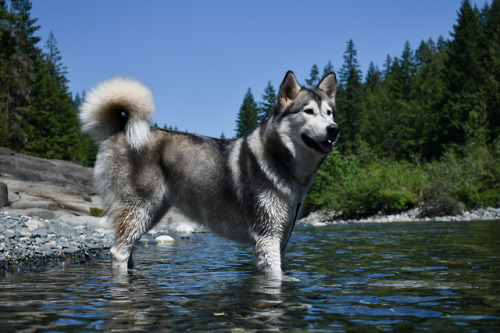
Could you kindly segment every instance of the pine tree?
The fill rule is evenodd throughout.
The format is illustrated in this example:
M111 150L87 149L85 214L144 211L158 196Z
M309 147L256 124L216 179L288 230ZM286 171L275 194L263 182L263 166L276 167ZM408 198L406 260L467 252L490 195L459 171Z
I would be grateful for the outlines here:
M464 0L459 11L458 21L451 34L453 38L449 43L447 60L445 64L446 70L447 94L446 98L447 102L443 109L445 125L441 141L446 145L454 144L463 145L468 139L480 136L484 138L487 134L482 130L486 128L487 118L484 91L484 77L481 66L479 40L481 33L481 27L480 14L476 6L472 7L470 0Z
M251 92L249 87L248 90L244 98L238 114L236 122L237 124L236 132L236 136L239 137L244 136L252 132L258 125L258 107Z
M442 38L441 36L437 45L431 38L427 42L422 41L415 53L417 73L414 82L414 96L417 102L418 108L416 112L416 130L418 138L419 154L426 160L438 158L443 152L439 141L442 130L443 122L441 109L442 109L446 87L444 75L445 71L444 60L446 52Z
M351 153L355 151L356 142L355 142L360 126L360 120L362 116L363 108L363 95L362 76L359 64L357 60L357 52L352 39L347 42L347 48L344 54L344 62L339 72L339 76L340 80L338 88L337 99L337 117L339 125L342 130L341 142L338 144L341 151Z
M1 21L0 26L1 30L0 47L1 51L0 85L2 101L0 105L0 119L4 125L0 127L5 136L0 141L4 145L16 150L22 148L27 139L28 135L21 126L23 118L30 108L32 97L30 89L35 77L34 62L39 54L36 44L40 39L33 34L40 28L35 25L37 19L31 19L30 12L32 6L30 1L22 0L12 0L9 9L4 1L0 5Z
M403 158L408 158L418 150L418 140L421 134L417 132L416 125L417 103L415 102L413 88L413 83L415 76L415 57L408 40L404 46L401 58L396 57L392 63L392 67L390 73L386 79L389 85L391 97L394 100L392 113L394 124L389 140L391 155L398 159Z
M59 84L67 84L68 81L66 77L67 72L66 68L62 63L62 57L59 50L57 46L57 41L54 34L52 30L50 32L45 46L48 52L47 55L48 61L50 61L53 65L49 73L55 80L60 81Z
M315 88L319 82L320 77L319 76L319 70L317 66L317 65L314 64L311 69L310 76L310 78L305 80L308 87L313 88Z
M268 81L268 83L266 87L262 96L262 100L259 104L258 113L258 121L261 122L273 113L277 96L273 86L272 85L270 81Z
M367 87L369 91L373 92L380 81L381 79L382 74L377 66L374 65L372 61L370 63L365 80L365 84Z
M482 66L486 84L484 87L485 91L484 95L486 99L487 109L487 118L489 123L490 141L500 140L500 0L493 0L490 6L483 7L483 15L484 21L482 37L480 41L480 49L485 51L481 58L483 61Z

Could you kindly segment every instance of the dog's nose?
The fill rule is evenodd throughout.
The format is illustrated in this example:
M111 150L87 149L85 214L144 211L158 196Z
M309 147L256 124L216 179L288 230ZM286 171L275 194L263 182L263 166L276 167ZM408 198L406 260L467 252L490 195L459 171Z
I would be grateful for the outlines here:
M327 131L328 137L331 141L335 141L338 135L340 130L338 125L336 124L332 124L327 127Z

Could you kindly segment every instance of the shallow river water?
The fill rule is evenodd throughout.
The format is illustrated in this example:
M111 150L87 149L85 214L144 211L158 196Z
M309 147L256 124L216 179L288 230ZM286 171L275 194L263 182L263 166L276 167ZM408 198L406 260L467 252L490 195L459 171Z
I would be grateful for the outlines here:
M222 331L272 331L277 330L339 332L421 331L478 332L500 332L500 221L478 222L349 224L320 227L297 226L284 261L285 279L282 283L265 281L253 272L253 256L250 249L208 234L196 234L169 245L142 243L134 253L136 268L126 277L112 277L106 253L85 264L68 264L38 272L15 274L0 277L0 331L53 332L122 331L203 331L211 329Z

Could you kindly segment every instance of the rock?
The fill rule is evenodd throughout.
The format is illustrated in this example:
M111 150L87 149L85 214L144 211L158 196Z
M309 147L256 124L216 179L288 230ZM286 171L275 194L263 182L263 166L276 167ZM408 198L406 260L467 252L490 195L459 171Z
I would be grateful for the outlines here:
M0 208L2 208L6 206L8 206L9 202L8 191L6 183L0 182Z
M33 234L27 231L20 231L20 237L29 237Z
M162 235L158 236L153 240L159 243L172 243L176 240L170 236L166 235Z
M46 182L70 185L73 185L88 193L96 193L92 181L92 168L87 168L71 162L58 160L52 160L34 157L22 154L14 153L10 149L0 148L0 173L3 176L7 175L12 179L17 179L30 182Z
M96 191L93 185L93 169L85 167L66 161L44 159L15 153L8 149L0 147L0 210L13 212L17 214L35 216L46 219L58 218L62 213L74 215L90 215L90 208L98 205L94 202L98 199L95 195ZM7 193L3 185L9 189Z
M24 223L30 230L35 230L39 228L47 228L46 224L38 220L30 219Z
M188 224L184 224L184 223L179 225L175 228L175 232L178 233L193 233L195 230L196 229L192 226Z
M111 226L108 222L106 217L83 216L77 216L66 214L59 217L60 220L66 222L67 224L74 225L84 225L97 227L102 228L111 228Z

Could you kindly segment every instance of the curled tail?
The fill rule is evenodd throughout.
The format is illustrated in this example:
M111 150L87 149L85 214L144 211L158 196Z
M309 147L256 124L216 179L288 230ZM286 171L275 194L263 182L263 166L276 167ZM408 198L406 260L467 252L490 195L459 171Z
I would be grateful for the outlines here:
M99 144L108 137L124 129L126 137L126 141L136 150L140 150L148 144L150 133L150 124L152 116L154 112L154 104L151 91L147 87L137 80L119 77L101 83L86 96L84 102L81 106L79 115L83 131L87 132Z

